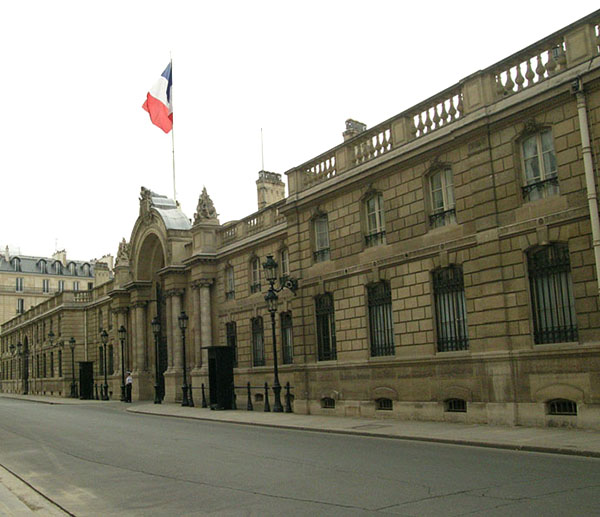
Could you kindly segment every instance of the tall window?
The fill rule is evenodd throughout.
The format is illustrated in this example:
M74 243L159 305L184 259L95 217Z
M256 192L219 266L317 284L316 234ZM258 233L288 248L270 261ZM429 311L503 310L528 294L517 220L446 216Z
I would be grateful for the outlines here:
M453 265L433 272L433 282L437 337L437 348L439 352L464 350L468 349L468 342L464 285L462 270L460 266Z
M19 277L17 278L16 279L16 292L22 292L23 290L23 278Z
M250 289L251 293L260 292L261 288L261 284L260 273L261 269L260 258L256 257L251 260L250 269L251 267L251 280Z
M14 271L19 272L21 271L21 262L19 258L15 257L13 260L13 267Z
M63 376L62 363L62 352L60 349L58 352L58 376L61 377Z
M321 215L313 220L314 242L315 247L314 252L314 258L315 262L326 261L330 259L330 245L329 240L328 219L327 215Z
M331 360L337 359L336 346L335 330L334 307L333 298L331 294L325 294L316 297L316 313L317 335L318 357L318 361Z
M233 362L233 366L236 367L238 366L237 348L237 328L235 322L226 322L226 340L227 344L232 350Z
M385 225L384 214L383 195L380 193L374 193L366 199L364 204L366 220L366 230L365 241L367 246L374 246L385 243Z
M59 280L58 283L58 291L60 292L64 291L64 280Z
M281 249L279 254L280 262L280 270L281 280L283 284L289 275L289 252L287 248Z
M75 275L76 273L76 264L73 262L72 261L69 265L69 270L71 275Z
M102 346L98 346L98 375L103 375L104 373L104 359Z
M231 300L235 298L235 289L234 268L231 266L227 266L225 270L225 300Z
M48 293L49 291L49 280L47 279L43 279L42 282L42 289L43 293Z
M429 217L431 227L435 228L454 223L456 222L455 207L455 201L453 189L453 179L452 170L449 167L437 170L430 174L429 179L431 207L431 213Z
M56 275L57 274L62 274L62 263L59 261L55 261L54 266Z
M107 364L108 370L108 375L113 375L114 373L114 348L112 344L108 346L107 355L108 355L107 359L108 365Z
M74 281L73 284L73 291L78 291L79 289L79 281Z
M42 260L39 261L40 273L45 274L47 273L47 266L46 261L42 259Z
M536 344L576 341L578 337L568 247L563 244L552 244L531 251L528 255L528 269L530 284L534 333L534 340Z
M367 290L371 352L371 356L377 356L394 355L394 345L392 311L391 292L389 283L382 281L368 286Z
M253 358L253 366L263 366L266 364L265 357L264 341L263 322L262 317L251 318L252 336Z
M54 353L52 352L50 352L50 369L49 373L50 373L49 377L54 377Z
M18 298L17 301L17 309L16 307L17 314L22 314L24 311L24 299L20 298Z
M525 184L522 188L524 200L532 201L554 195L559 194L559 189L557 171L557 165L551 130L547 129L525 138L522 142L522 154L523 166L525 177Z
M284 312L280 314L281 322L282 346L282 364L293 364L293 344L292 323L292 319L291 312Z

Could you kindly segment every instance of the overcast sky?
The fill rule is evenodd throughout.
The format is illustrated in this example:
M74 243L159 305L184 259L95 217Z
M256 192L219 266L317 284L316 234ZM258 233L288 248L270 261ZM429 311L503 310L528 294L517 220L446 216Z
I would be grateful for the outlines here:
M203 185L208 191L223 222L248 216L257 209L255 181L261 166L261 127L264 135L264 169L282 173L340 143L346 118L358 119L371 127L459 81L594 11L599 5L594 1L415 2L375 0L265 1L26 1L0 2L0 45L2 49L0 151L2 190L0 205L0 246L10 245L25 255L47 256L64 247L71 259L88 260L116 252L120 239L129 237L138 214L140 186L173 197L171 137L152 125L141 104L172 56L177 198L186 214L192 219Z

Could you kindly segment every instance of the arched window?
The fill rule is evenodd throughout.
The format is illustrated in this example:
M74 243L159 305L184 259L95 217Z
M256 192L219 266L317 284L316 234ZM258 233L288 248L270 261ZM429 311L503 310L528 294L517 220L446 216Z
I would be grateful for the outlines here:
M54 262L54 266L55 274L59 275L62 274L62 263L58 260Z
M21 261L18 257L14 257L12 263L13 261L13 270L17 272L20 272L21 270Z
M444 403L446 412L467 412L467 406L466 401L462 399L453 398L451 399L447 399Z
M555 399L547 402L547 411L549 415L563 415L572 416L577 415L577 403L571 400L565 399Z
M260 316L251 319L252 337L253 366L265 366L266 363L265 358L264 339L263 320Z

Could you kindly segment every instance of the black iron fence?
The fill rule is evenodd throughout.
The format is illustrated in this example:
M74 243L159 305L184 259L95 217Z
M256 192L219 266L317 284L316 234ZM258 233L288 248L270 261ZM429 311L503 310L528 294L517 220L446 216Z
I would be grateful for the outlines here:
M264 412L270 412L271 410L269 395L270 388L267 382L259 386L252 386L249 381L246 385L239 386L233 385L231 391L232 396L231 405L233 410L238 409L236 390L245 390L246 394L246 410L253 411L255 402L263 402ZM284 412L289 413L293 413L293 408L292 404L294 397L292 393L293 386L288 382L284 385ZM200 388L201 392L201 407L205 408L209 407L207 400L205 383L202 383ZM253 403L253 393L256 398Z

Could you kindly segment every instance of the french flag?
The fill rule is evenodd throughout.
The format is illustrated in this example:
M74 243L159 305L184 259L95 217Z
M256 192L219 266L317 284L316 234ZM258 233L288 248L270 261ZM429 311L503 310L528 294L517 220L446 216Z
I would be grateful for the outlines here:
M149 113L152 123L162 129L165 133L169 133L172 129L173 125L173 114L171 90L172 90L172 63L170 62L157 82L156 82L147 95L147 99L141 107Z

